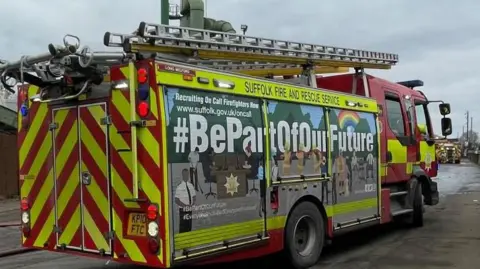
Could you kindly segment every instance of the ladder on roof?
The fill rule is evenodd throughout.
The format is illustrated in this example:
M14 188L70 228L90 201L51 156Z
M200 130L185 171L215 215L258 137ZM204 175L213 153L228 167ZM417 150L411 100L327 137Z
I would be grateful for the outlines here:
M137 30L132 34L122 34L107 32L104 37L104 45L110 47L122 47L126 53L139 52L151 52L170 56L175 55L182 61L224 70L256 75L275 74L282 75L287 69L291 72L285 75L299 74L308 66L313 74L332 72L346 72L348 68L365 69L389 69L398 62L398 54L376 52L363 50L279 40L222 32L141 22Z
M362 75L365 85L366 79L363 69L389 69L398 62L398 55L390 53L375 52L371 51L270 39L237 34L190 28L147 23L141 22L137 30L130 34L119 34L108 32L104 34L104 44L109 47L121 47L124 51L108 52L91 51L87 45L80 49L80 38L68 34L64 37L63 46L49 44L48 52L34 56L24 56L19 60L12 62L0 61L0 81L7 90L13 91L11 85L7 85L7 77L13 77L18 81L25 82L39 86L58 84L60 78L66 75L80 80L88 77L91 84L92 74L105 73L105 69L112 65L127 62L131 59L135 59L135 54L154 53L158 59L168 59L206 67L263 77L301 75L306 77L309 85L316 88L316 74L325 73L348 72L350 68L354 68L357 75ZM76 94L67 98L76 98ZM96 75L95 84L99 83ZM357 88L354 84L352 92Z

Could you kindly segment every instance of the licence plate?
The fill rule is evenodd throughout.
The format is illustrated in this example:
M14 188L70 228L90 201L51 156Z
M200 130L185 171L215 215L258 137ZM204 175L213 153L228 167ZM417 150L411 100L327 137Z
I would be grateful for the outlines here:
M131 212L133 213L129 213L127 234L129 236L146 236L147 229L147 225L146 214L144 213L137 213Z

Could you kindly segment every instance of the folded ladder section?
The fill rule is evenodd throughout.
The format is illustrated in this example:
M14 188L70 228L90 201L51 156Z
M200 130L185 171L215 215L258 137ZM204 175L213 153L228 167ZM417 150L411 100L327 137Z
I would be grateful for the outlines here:
M158 53L157 57L162 58L178 60L193 64L248 74L261 75L272 73L276 75L282 75L281 71L275 70L289 70L294 73L303 70L307 67L314 70L313 73L322 73L347 72L346 68L389 69L398 62L398 55L394 54L322 45L311 44L271 39L228 33L182 27L164 25L141 22L137 30L132 34L122 34L107 32L104 37L104 45L111 47L122 47L125 52L151 52Z

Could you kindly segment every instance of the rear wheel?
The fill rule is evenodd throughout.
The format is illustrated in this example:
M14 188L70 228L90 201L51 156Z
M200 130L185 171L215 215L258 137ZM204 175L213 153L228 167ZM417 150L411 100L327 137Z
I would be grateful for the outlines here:
M294 208L287 222L285 238L285 250L291 264L295 269L304 269L314 266L319 260L325 241L325 225L324 220L317 206L310 202L302 202Z

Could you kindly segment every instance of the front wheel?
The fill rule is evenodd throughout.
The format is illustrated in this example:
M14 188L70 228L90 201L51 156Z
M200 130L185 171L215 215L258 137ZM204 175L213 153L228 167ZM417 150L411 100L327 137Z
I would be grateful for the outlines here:
M320 258L325 241L325 222L317 206L310 202L302 202L294 208L287 222L285 236L285 250L291 264L295 269L305 269L314 266Z
M410 215L407 220L407 224L411 227L422 227L424 222L424 207L422 191L422 183L418 181L417 182L416 187L415 187L413 195L414 195L413 200L413 211Z

